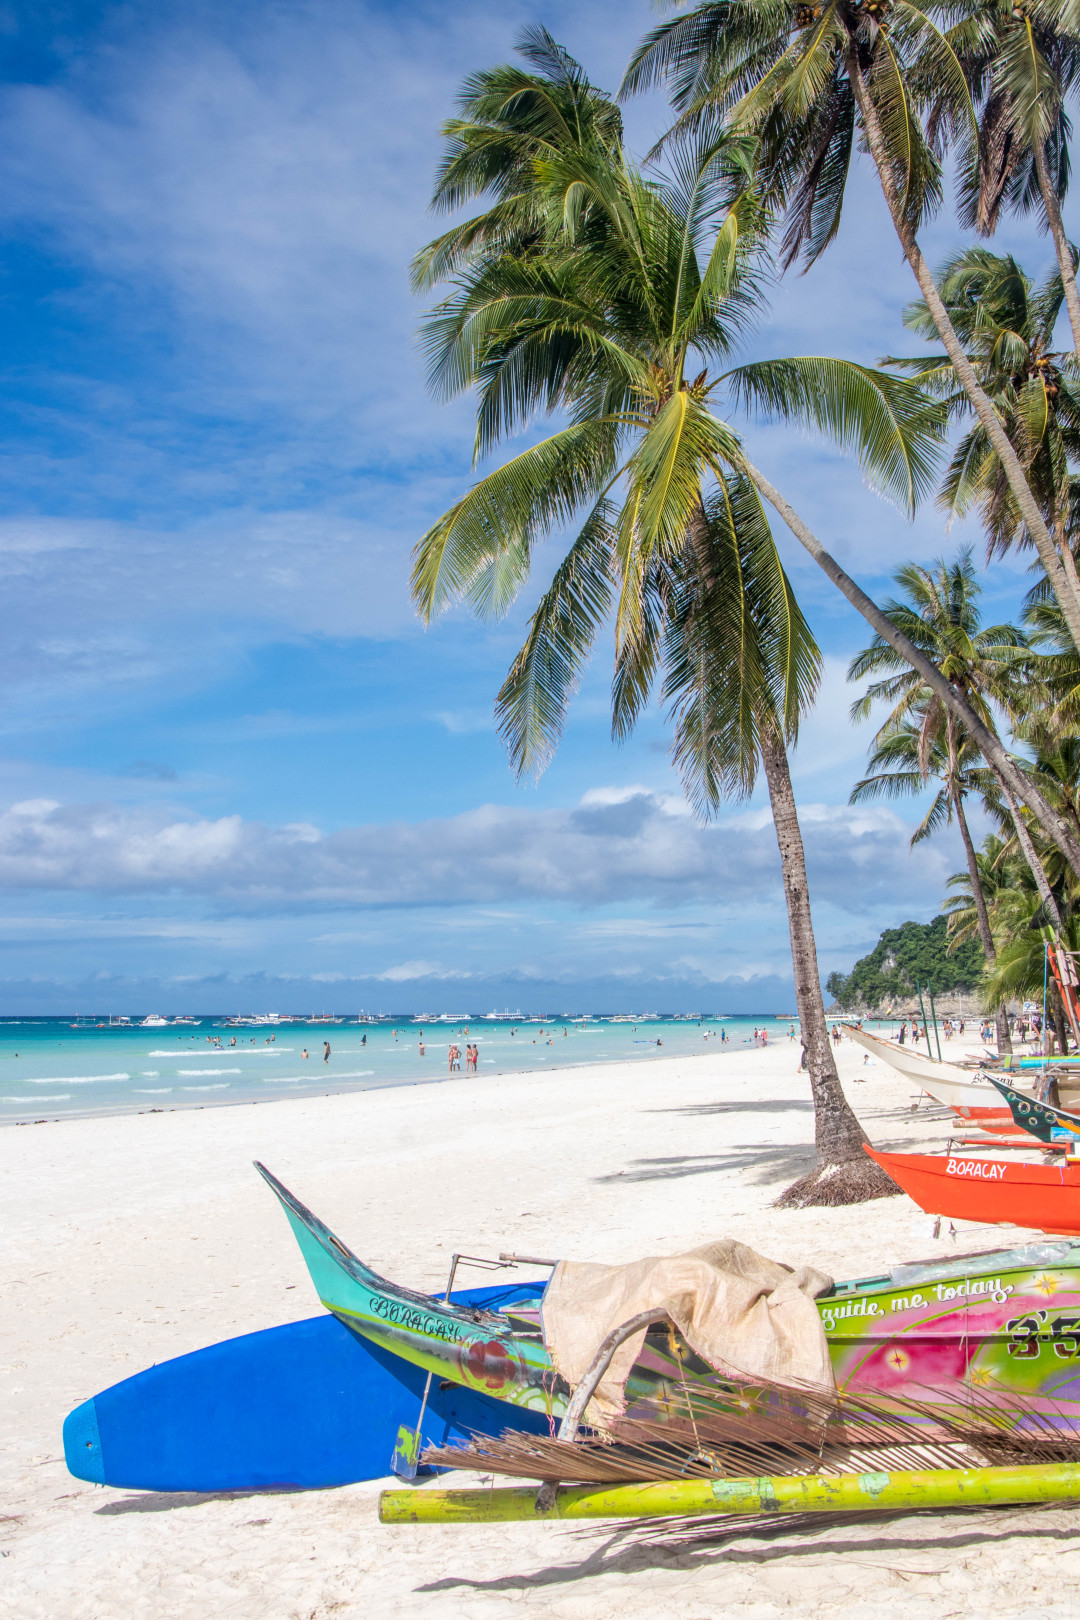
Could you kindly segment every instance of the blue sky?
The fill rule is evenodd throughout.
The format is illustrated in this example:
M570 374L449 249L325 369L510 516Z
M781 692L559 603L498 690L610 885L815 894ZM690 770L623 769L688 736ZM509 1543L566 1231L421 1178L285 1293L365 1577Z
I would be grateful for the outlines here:
M538 786L514 784L492 728L491 707L535 592L500 625L480 627L462 613L420 630L405 591L411 544L471 478L469 405L438 405L426 394L406 265L435 227L425 209L443 121L464 73L508 57L521 27L539 18L610 88L654 12L644 4L243 4L39 4L0 8L0 568L6 608L0 675L0 1011L503 1005L784 1010L791 1000L786 931L772 826L758 797L703 830L686 813L655 716L621 749L608 740L606 646L583 686L558 757ZM793 763L805 823L823 967L846 966L888 925L933 914L960 853L949 837L909 855L905 822L889 808L846 809L868 736L848 726L844 664L865 638L863 625L782 535L786 559L828 659L823 694ZM809 276L784 281L748 354L839 353L866 360L909 345L898 316L914 290L868 173L857 175L839 244ZM862 583L882 594L897 563L955 547L931 510L910 525L862 488L856 471L836 455L780 429L750 429L755 456ZM1026 576L1008 563L989 581L987 612L1014 613ZM667 121L655 97L627 108L632 139L642 152ZM1040 271L1049 263L1046 239L1010 229L999 238ZM934 259L955 242L946 217L926 234Z

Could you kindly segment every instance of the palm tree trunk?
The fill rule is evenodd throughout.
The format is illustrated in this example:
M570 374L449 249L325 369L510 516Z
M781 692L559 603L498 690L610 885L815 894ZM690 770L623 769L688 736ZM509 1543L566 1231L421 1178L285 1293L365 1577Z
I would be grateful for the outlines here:
M996 952L976 852L963 808L963 795L954 785L952 797L958 824L964 845L977 920L980 939L987 964L992 965L996 960ZM999 1008L995 1015L998 1053L1011 1053L1012 1047L1007 1015L1004 1008Z
M917 671L950 712L956 716L1003 783L1031 812L1047 837L1059 849L1080 881L1080 842L1065 819L1051 808L1031 781L1020 772L997 736L985 725L958 690L865 593L828 552L787 501L751 462L743 461L742 469L825 573L869 624Z
M846 1099L838 1077L826 1023L806 877L805 856L785 746L776 734L762 738L761 754L768 785L781 863L789 926L797 1006L814 1102L817 1166L787 1189L776 1202L783 1207L850 1204L895 1194L897 1187L863 1151L867 1138Z
M900 241L959 380L1000 461L1026 527L1038 553L1075 645L1080 651L1080 596L1072 587L1048 527L1032 491L1019 458L992 403L981 386L963 348L907 219L889 162L887 148L876 109L859 63L857 48L853 43L848 52L848 72L882 190Z
M1073 339L1075 353L1080 357L1080 292L1078 292L1072 250L1063 228L1058 197L1050 175L1046 157L1045 143L1036 142L1034 148L1035 165L1040 189L1058 260Z
M1030 870L1044 910L1059 938L1062 932L1062 920L1044 868L1019 809L1007 788L1002 788L1010 813L1018 843Z

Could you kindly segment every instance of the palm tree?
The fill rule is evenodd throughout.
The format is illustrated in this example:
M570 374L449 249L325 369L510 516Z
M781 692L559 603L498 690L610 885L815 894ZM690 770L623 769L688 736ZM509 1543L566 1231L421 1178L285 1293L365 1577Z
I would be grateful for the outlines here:
M981 848L976 851L977 882L973 881L970 867L946 879L946 887L952 892L941 908L948 918L948 932L951 951L966 943L981 939L982 921L976 895L981 894L983 907L994 919L998 902L1003 893L1015 886L1017 865L1012 841L990 832L984 839ZM1030 886L1030 874L1020 880Z
M1047 933L1041 899L1027 875L1018 869L1014 874L1015 881L998 895L994 910L995 925L1002 937L1002 943L993 967L984 980L984 998L990 1007L1004 1010L1013 999L1040 1001L1046 989L1059 1044L1063 1053L1067 1052L1066 1013L1054 977L1047 974L1046 957ZM1075 958L1080 948L1080 924L1074 910L1065 914L1059 933L1061 947Z
M925 11L906 0L708 0L658 26L638 47L623 82L627 94L667 79L680 117L674 134L709 126L720 115L735 132L755 136L764 194L786 208L785 261L814 260L836 236L853 151L860 131L869 149L895 229L960 384L995 452L1073 639L1080 650L1080 582L1068 572L1025 475L1023 464L966 354L918 244L918 228L941 200L941 168L934 148L950 137L967 150L978 137L975 110L957 51ZM930 118L930 136L923 127L922 111Z
M744 147L722 132L687 150L665 183L645 179L606 136L569 129L545 138L532 160L528 237L509 249L504 226L470 222L455 253L455 284L425 326L434 383L446 393L476 390L478 455L540 416L559 411L570 421L483 478L428 530L416 547L412 589L425 619L462 598L482 614L501 611L529 575L534 544L578 524L497 702L500 728L517 771L542 769L557 743L566 707L601 624L615 614L614 728L622 735L633 723L662 669L677 762L701 805L748 787L761 760L774 798L802 1023L817 1113L818 1167L785 1195L792 1201L834 1203L892 1192L861 1152L865 1138L839 1086L825 1024L802 851L784 748L816 683L816 655L779 562L751 470L735 431L710 408L719 379L709 368L727 359L759 303L760 205L746 186ZM866 369L812 360L791 363L774 385L814 400L813 410L843 420L872 476L908 484L925 478L918 396L897 393ZM573 78L577 97L593 94L580 71L543 36L537 102L546 81ZM482 74L467 87L466 114L488 87ZM765 386L760 371L741 381L747 392ZM463 121L451 127L459 151Z
M1070 468L1080 450L1080 390L1075 359L1052 350L1052 337L1062 300L1060 277L1053 276L1038 290L1013 258L971 248L949 261L938 275L939 288L973 364L1027 469L1029 480L1055 536L1068 572L1076 575L1077 481ZM1036 646L1050 650L996 663L993 695L1008 711L1015 734L1050 754L1063 732L1080 718L1080 667L1058 603L1048 600L1045 580L1033 591L1026 614ZM960 439L938 498L951 517L980 511L989 555L1004 552L1027 537L996 453L977 420ZM946 355L886 360L942 399L951 417L963 419L969 414L967 398ZM1047 919L1060 929L1057 903L1045 871L1051 850L1038 851L1014 790L995 765L1012 823L1012 832L1038 887ZM1058 792L1054 774L1036 770L1029 775L1063 820L1078 826L1068 804ZM936 332L924 302L916 302L905 313L905 325L929 341Z
M1070 576L1074 576L1074 481L1070 468L1080 453L1080 375L1075 357L1053 351L1053 332L1062 304L1062 281L1056 273L1038 289L1013 258L976 247L956 255L938 272L937 285L970 361L1024 465L1028 479ZM963 517L973 510L981 512L989 556L1030 540L997 453L977 419L960 438L942 487L940 501L949 515ZM942 400L952 419L970 418L970 404L946 355L905 358L889 357L884 363L902 370ZM919 300L905 311L905 326L930 342L937 332L924 301Z
M851 662L847 677L853 681L885 673L886 679L872 682L852 710L853 719L865 719L877 703L888 702L893 708L874 741L879 775L858 784L852 799L886 791L919 793L933 774L943 785L913 843L955 815L964 845L979 923L980 940L988 965L995 960L995 943L979 883L976 854L963 806L964 797L974 789L986 799L996 797L997 776L976 766L977 745L910 669L899 668L894 650L878 637ZM910 563L897 572L896 581L906 599L888 603L887 612L913 638L918 639L954 684L964 691L990 728L994 723L990 705L1000 694L1015 654L1024 644L1023 634L1010 624L980 628L978 609L979 586L968 550L953 563L940 561L933 570ZM1007 1022L1002 1012L998 1019L999 1050L1010 1050Z
M879 372L833 360L811 358L738 368L725 378L709 375L708 361L725 356L754 312L753 272L764 236L763 207L748 186L749 153L746 141L712 129L677 153L674 176L666 185L646 183L624 157L616 111L544 30L527 33L522 51L538 72L501 68L468 80L436 190L436 206L456 205L487 191L491 207L437 239L415 262L416 285L429 288L445 271L458 282L427 328L434 383L447 396L478 383L477 454L484 454L537 410L567 410L571 424L484 479L427 535L413 580L419 602L429 615L464 592L485 611L498 609L518 589L541 515L545 523L589 513L563 569L553 607L597 628L608 610L611 556L620 574L619 637L637 624L642 567L690 521L701 481L729 467L748 476L832 582L953 711L1044 830L1080 872L1080 839L1051 811L960 693L847 574L709 408L709 398L723 380L742 402L820 429L856 452L866 477L909 509L927 482L935 426L916 393L889 388ZM569 652L560 678L570 692L582 658ZM662 259L663 297L656 300L648 279ZM624 477L626 498L616 510L610 495ZM692 354L706 367L692 380L685 367ZM529 504L536 488L545 490L538 509Z
M1080 738L1061 729L1055 715L1040 712L1039 688L1028 688L1023 706L1012 705L1011 724L1016 737L1032 749L1034 757L1027 769L1043 796L1053 802L1060 815L1080 828ZM1062 925L1059 894L1068 894L1070 905L1078 890L1075 875L1061 860L1060 852L1040 839L1038 829L1028 828L1022 813L1013 817L1017 840L1031 872L1042 901L1046 919L1059 933Z
M698 539L687 550L685 564L671 571L664 596L660 662L664 671L662 696L672 724L672 754L691 802L701 815L712 815L723 799L744 798L752 791L759 763L765 774L781 862L798 1011L815 1110L816 1166L776 1200L784 1207L858 1202L892 1194L893 1189L860 1150L867 1140L844 1099L828 1037L802 841L786 746L796 739L800 708L808 705L820 671L819 654L778 561L758 492L747 478L727 478L710 501L704 548ZM625 735L643 707L651 683L640 668L622 663L615 673L615 727ZM516 666L499 700L513 704L520 690Z
M993 968L996 952L980 865L964 807L964 799L971 793L993 798L998 788L997 778L981 763L981 756L968 738L958 736L952 716L932 701L910 712L910 718L889 720L875 735L868 763L871 775L856 783L848 802L858 803L877 798L921 795L931 780L939 784L927 812L910 839L912 848L955 820L964 845L971 898L977 923L978 937L988 968ZM997 1033L999 1051L1011 1052L1011 1040L1005 1010L998 1010Z
M1077 289L1074 250L1065 235L1060 209L1069 179L1068 124L1064 103L1080 81L1080 17L1074 0L1035 0L1019 6L1014 0L952 0L947 11L955 19L947 36L963 68L979 117L978 139L963 177L960 220L985 235L994 233L1002 206L1018 213L1041 207L1054 243L1072 333L1074 353L1080 356L1080 294Z

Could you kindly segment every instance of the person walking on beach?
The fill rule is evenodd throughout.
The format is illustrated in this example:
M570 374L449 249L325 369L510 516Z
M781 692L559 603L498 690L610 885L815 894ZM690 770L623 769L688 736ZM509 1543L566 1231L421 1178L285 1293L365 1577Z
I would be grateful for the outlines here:
M324 1053L323 1058L324 1064L328 1063L331 1053L331 1047L328 1040L324 1040Z

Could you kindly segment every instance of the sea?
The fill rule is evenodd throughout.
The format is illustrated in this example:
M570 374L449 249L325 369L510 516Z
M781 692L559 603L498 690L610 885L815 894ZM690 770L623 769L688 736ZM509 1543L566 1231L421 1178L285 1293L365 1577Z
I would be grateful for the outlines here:
M452 1083L465 1075L464 1048L471 1041L479 1050L478 1074L491 1076L598 1063L646 1062L661 1057L740 1052L753 1043L754 1028L767 1030L769 1043L788 1043L798 1020L774 1015L612 1015L584 1018L457 1015L368 1019L324 1015L307 1019L228 1019L218 1016L160 1021L46 1017L0 1018L0 1124L18 1125L79 1116L172 1110L429 1083ZM448 1049L454 1043L462 1050L460 1071L448 1072ZM324 1062L324 1042L330 1043L330 1057Z

